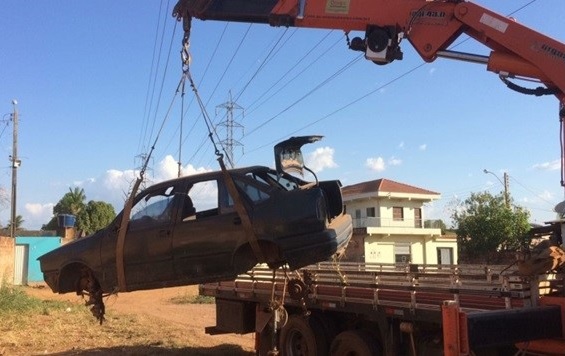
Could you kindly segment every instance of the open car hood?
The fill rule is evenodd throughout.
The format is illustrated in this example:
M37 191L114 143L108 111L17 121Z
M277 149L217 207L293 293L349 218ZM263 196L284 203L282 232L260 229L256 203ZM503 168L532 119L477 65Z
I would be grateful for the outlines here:
M277 172L296 173L301 174L303 177L304 163L303 156L301 151L301 147L306 144L316 142L322 139L324 136L316 135L312 135L310 136L303 136L293 137L281 142L274 146L275 164Z

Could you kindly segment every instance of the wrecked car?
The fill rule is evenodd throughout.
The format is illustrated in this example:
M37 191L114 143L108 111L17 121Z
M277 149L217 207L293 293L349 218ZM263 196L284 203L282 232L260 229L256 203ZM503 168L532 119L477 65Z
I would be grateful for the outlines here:
M352 218L343 212L340 181L308 182L284 171L289 158L292 158L292 168L295 172L302 165L301 144L316 141L317 135L287 140L275 147L277 171L261 165L192 175L158 183L135 195L126 228L123 250L118 252L116 246L124 212L119 213L110 225L90 236L77 239L38 258L47 285L56 293L74 292L88 296L94 314L102 321L104 312L101 295L118 291L131 291L230 280L254 267L258 263L267 263L272 269L285 265L291 270L328 259L344 250L352 235ZM126 289L118 288L119 270L118 257L123 259L123 273ZM227 177L231 179L239 197L234 201ZM246 217L238 213L237 201L242 203Z

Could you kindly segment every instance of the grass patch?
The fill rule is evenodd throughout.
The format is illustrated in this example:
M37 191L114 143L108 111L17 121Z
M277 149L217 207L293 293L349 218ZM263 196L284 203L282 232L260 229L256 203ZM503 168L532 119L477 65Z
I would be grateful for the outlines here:
M180 355L207 356L239 355L253 356L252 345L239 346L239 342L217 339L204 334L202 325L198 322L185 324L162 319L150 313L138 312L136 314L120 313L111 308L106 315L106 320L101 326L91 314L88 307L84 306L84 300L64 301L43 300L30 294L26 287L0 285L0 351L0 355L32 355L49 354L72 355L107 355L112 356L135 355L145 356L162 355L175 356ZM182 292L177 299L181 303L204 303L213 302L214 298L197 296L194 289L190 289L183 296ZM170 300L159 299L156 306L168 304Z
M194 295L190 294L186 294L180 296L174 297L170 299L171 303L176 304L212 304L215 302L215 298L210 296Z
M0 313L20 313L25 312L39 308L41 304L41 301L35 298L30 297L20 290L8 285L4 283L0 288Z
M67 307L67 303L55 301L44 301L34 297L29 296L21 289L3 283L0 287L0 315L15 314L20 314L39 313L45 315L49 314L50 310L57 309L63 309Z

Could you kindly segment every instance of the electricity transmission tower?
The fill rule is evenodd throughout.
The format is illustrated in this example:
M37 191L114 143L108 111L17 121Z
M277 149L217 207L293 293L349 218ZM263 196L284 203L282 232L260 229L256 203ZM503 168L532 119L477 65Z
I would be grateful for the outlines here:
M216 115L219 109L226 111L225 120L219 123L218 126L226 126L226 139L220 141L225 150L227 157L228 163L233 169L235 165L234 161L233 152L235 146L244 146L233 137L234 129L241 129L243 134L243 126L234 120L234 110L242 110L244 109L232 100L231 90L229 93L229 100L226 102L217 106L216 109Z
M152 184L154 179L153 164L153 158L150 158L148 166L146 168L145 174L144 178L145 178L141 184L140 189L144 189L148 186ZM135 166L137 171L141 171L147 159L148 154L146 153L142 153L135 156Z

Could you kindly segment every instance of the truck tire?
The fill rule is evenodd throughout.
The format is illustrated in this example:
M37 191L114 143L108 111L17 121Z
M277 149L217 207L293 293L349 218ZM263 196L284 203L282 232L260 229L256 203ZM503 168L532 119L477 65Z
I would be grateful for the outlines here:
M278 345L272 345L273 341L272 340L273 335L273 331L270 325L268 325L259 333L259 344L256 351L256 356L267 356L271 355L273 350L274 346L276 346L276 350L278 350Z
M327 343L327 347L328 351L332 341L336 337L339 332L338 328L335 321L331 316L320 313L313 312L310 316L310 319L315 319L315 322L322 326L322 329L324 332L325 339Z
M370 333L362 330L349 330L338 334L331 344L330 353L331 356L377 356L382 354L381 349L378 343Z
M329 343L326 338L324 330L321 324L315 318L307 318L293 314L281 331L280 337L279 348L282 356L324 356L328 354L328 347Z

